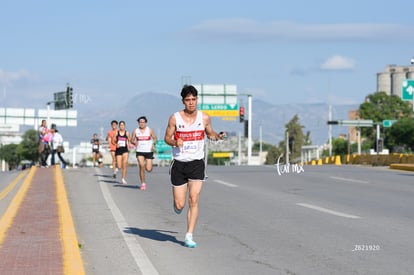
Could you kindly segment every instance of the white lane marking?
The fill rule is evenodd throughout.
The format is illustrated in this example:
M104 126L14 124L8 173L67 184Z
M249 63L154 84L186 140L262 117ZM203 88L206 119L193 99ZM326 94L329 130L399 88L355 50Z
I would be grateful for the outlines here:
M316 210L322 212L338 216L346 218L355 219L359 219L362 217L335 211L321 207L314 205L303 203L296 203L296 205Z
M339 180L352 182L357 183L369 183L369 181L358 180L346 178L331 176L330 178Z
M158 271L155 268L134 236L123 231L127 228L131 227L127 223L121 212L113 200L112 197L104 180L99 177L99 184L102 192L107 204L110 209L125 242L130 250L131 254L135 261L142 274L159 275ZM97 175L99 173L98 167L96 168Z
M214 182L224 185L230 187L234 187L232 188L237 187L238 187L237 185L229 183L224 181L218 180L214 180Z

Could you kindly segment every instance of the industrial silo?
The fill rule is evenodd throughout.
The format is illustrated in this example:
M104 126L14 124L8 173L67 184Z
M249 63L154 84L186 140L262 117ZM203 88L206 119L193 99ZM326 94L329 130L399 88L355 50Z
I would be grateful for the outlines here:
M390 95L391 89L391 76L389 72L379 72L381 73L377 73L377 92L385 92L389 95Z
M391 76L391 95L398 95L400 98L402 95L402 81L406 80L407 78L407 72L405 69L407 68L401 68L400 70L396 70Z

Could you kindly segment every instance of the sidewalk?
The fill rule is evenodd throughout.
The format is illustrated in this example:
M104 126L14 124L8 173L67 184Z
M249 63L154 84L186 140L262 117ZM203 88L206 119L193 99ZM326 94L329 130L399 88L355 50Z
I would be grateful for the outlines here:
M20 186L18 191L0 220L0 274L43 274L84 274L82 261L77 243L76 237L63 182L63 175L60 166L47 168L32 167Z

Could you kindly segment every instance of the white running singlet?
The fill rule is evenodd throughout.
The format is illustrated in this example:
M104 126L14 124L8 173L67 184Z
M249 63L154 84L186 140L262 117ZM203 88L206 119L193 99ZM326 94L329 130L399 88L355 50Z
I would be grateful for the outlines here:
M152 144L153 144L150 133L150 128L148 127L146 127L143 133L138 127L135 131L136 141L137 139L138 143L136 150L138 152L152 152Z
M183 140L183 147L173 147L172 151L174 159L179 161L186 162L195 160L199 160L204 158L204 146L205 128L202 119L203 115L201 111L197 111L197 115L196 119L194 123L190 125L186 124L179 112L174 113L176 121L176 132L174 137L176 141L179 138Z

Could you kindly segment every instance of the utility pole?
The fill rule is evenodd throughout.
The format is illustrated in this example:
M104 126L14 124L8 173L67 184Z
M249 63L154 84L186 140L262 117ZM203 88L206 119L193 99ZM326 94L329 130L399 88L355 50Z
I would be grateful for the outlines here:
M250 94L248 94L248 165L250 165L252 164L251 160L252 152L252 95Z
M329 156L332 156L332 125L329 124ZM328 115L329 119L327 120L331 121L332 119L332 105L329 105L329 113Z
M248 96L248 112L247 131L247 165L252 165L251 156L252 158L252 95L250 94L239 94ZM240 117L240 122L244 122L245 112L243 105L242 107L241 105L240 110L241 112L242 110L242 114Z

